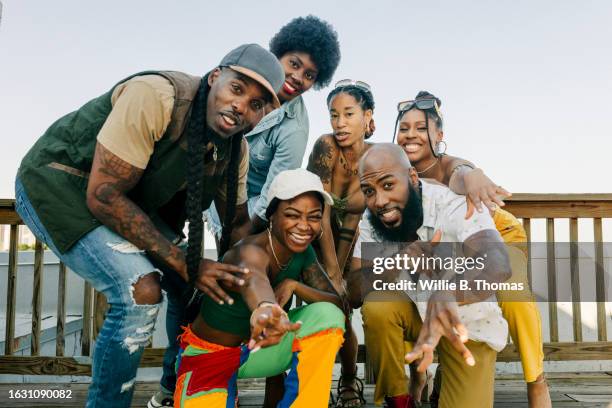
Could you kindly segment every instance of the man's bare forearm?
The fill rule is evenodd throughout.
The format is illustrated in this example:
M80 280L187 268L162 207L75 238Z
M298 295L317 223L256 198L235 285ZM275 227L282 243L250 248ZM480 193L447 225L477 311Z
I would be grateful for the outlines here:
M465 280L472 284L477 280L481 280L491 283L499 283L504 282L511 277L511 271L509 259L505 245L498 236L497 232L492 230L484 230L475 234L466 241L463 246L465 256L473 259L480 258L485 259L483 269L472 269L466 270L461 279ZM472 290L464 291L460 300L460 304L467 304L482 301L488 298L496 292L492 290L482 290L474 291L474 285L470 285Z
M160 233L146 213L124 194L114 191L112 186L105 184L100 184L94 192L96 199L89 208L97 219L139 248L178 272L183 278L187 280L184 252L172 243Z
M142 250L146 251L152 256L178 272L183 278L187 277L184 253L164 237L144 211L126 195L139 181L144 171L124 161L98 143L96 149L87 191L87 206L95 217L104 224Z

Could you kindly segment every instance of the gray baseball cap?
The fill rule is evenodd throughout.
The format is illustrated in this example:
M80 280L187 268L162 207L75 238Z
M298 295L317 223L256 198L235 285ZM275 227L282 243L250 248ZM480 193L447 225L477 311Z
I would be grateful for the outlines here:
M273 105L276 109L281 105L277 95L285 80L285 73L283 68L276 56L257 44L244 44L227 53L218 66L226 66L256 81L269 91L272 97Z

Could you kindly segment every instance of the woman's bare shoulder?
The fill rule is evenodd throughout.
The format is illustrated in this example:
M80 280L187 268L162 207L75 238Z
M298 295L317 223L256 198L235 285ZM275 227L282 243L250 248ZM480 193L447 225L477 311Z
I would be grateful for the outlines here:
M339 150L338 150L332 134L326 134L321 136L316 140L309 158L308 166L308 170L311 171L319 176L324 184L329 183L330 182L334 165L337 160Z
M333 134L323 134L316 140L313 149L313 153L317 150L322 153L330 153L334 155L338 154L339 150L334 137Z
M224 262L225 262L241 266L254 266L266 268L269 262L269 256L263 246L259 241L258 236L255 235L246 237L228 251L224 257Z

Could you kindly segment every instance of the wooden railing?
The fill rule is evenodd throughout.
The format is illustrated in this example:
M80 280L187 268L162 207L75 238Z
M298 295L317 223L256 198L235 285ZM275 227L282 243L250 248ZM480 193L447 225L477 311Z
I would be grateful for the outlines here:
M569 218L569 242L573 244L579 242L578 229L578 218L591 218L593 222L593 237L595 252L597 316L598 341L607 341L605 301L605 285L602 218L612 218L612 194L515 194L512 200L508 201L507 209L522 220L530 242L531 240L531 218L546 218L547 262L548 292L550 321L556 323L550 325L550 336L551 342L558 342L558 335L556 293L556 269L554 245L555 239L554 218ZM582 342L580 303L580 288L577 245L570 245L570 265L573 312L573 326L574 342Z
M546 219L548 300L549 330L550 341L544 344L545 360L612 360L612 344L607 337L607 323L610 318L605 311L605 286L602 219L612 218L612 194L515 194L507 203L506 209L522 220L530 240L533 219ZM66 267L60 263L59 273L55 356L40 356L40 344L43 262L44 249L40 242L35 243L34 273L32 303L32 324L30 356L14 356L16 285L18 275L18 226L22 223L15 211L13 200L0 200L0 224L10 225L10 238L8 268L5 348L4 355L0 357L0 374L91 375L91 344L103 320L105 305L103 297L96 294L88 283L84 284L81 353L82 357L65 357L64 342L66 287ZM578 242L578 219L593 219L596 272L597 341L583 341L582 330L578 251L571 249L570 254L571 285L572 289L573 342L559 342L558 309L556 300L557 274L555 263L555 230L554 219L568 218L570 242ZM160 367L164 348L147 348L141 362L141 367ZM518 355L513 345L509 345L498 356L498 361L518 361ZM360 345L358 361L365 362L365 349Z

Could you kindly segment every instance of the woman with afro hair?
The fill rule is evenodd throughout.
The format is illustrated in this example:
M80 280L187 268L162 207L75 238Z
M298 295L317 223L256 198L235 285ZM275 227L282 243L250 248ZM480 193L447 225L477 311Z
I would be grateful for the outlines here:
M340 61L340 51L337 33L330 24L314 16L310 15L305 17L297 17L281 28L270 40L270 51L280 60L285 72L285 81L278 95L282 107L268 113L251 132L245 135L249 148L249 170L247 180L247 202L237 206L234 224L244 223L242 227L233 229L230 234L221 234L225 228L229 232L231 226L222 224L217 210L213 204L205 214L208 227L216 238L219 258L228 250L231 244L253 233L264 231L268 223L266 216L267 203L266 199L271 182L281 171L300 168L307 144L309 129L309 123L307 111L301 95L311 89L322 89L329 84ZM150 400L148 408L156 408L172 404L173 390L167 385L175 383L175 376L172 370L164 370L163 386ZM277 384L267 387L266 405L283 396L283 380L280 376L269 379L268 385ZM231 301L226 294L225 302ZM219 240L222 236L230 238ZM225 199L231 201L231 196Z
M263 230L267 225L265 214L266 203L265 198L271 182L279 172L300 167L305 153L309 131L309 119L302 95L312 88L321 89L329 84L340 60L340 52L337 34L331 25L315 16L310 15L305 17L297 17L281 28L270 41L270 50L280 61L285 71L285 81L278 95L281 107L267 114L253 130L245 136L249 146L249 170L247 182L248 196L248 204L237 209L237 221L243 221L247 216L251 222L245 222L242 228L234 230L231 241L235 242L250 233ZM212 207L206 215L209 227L214 236L220 238L223 228L230 226L222 226L216 209ZM229 242L220 242L219 256L229 248Z

